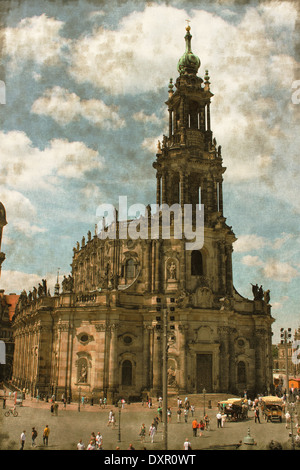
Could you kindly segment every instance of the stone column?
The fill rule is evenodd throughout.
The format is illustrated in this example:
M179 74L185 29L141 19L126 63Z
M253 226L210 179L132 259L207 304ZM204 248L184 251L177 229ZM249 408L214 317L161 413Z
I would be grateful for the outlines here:
M143 371L142 384L142 388L148 390L150 389L150 335L152 330L152 326L148 323L144 323L143 328Z
M186 177L184 173L184 172L181 171L180 174L180 198L181 200L179 202L182 208L182 211L186 200L186 193L185 195L186 187Z
M58 367L55 386L61 389L65 389L67 383L68 369L68 359L69 337L69 326L68 322L62 322L58 324L58 333L59 331L58 338L59 347L58 354Z
M110 339L109 362L109 371L108 394L108 399L113 401L114 397L118 387L118 360L117 362L118 355L117 334L118 324L114 323L110 325Z
M222 185L222 181L219 181L219 213L220 211L223 216L223 194Z
M172 111L171 109L167 110L169 111L169 138L171 138L172 134Z
M166 172L164 171L162 175L162 193L161 202L162 204L166 204L167 202L167 191L166 184L167 186Z
M218 380L218 392L227 392L229 389L229 382L230 384L229 377L229 366L230 358L229 351L230 331L229 327L223 326L225 327L219 327L218 330L220 344L219 367L220 374Z
M161 342L162 338L161 336L162 332L156 329L154 324L153 343L153 380L152 389L151 393L156 396L162 391L162 359Z
M159 240L155 240L154 242L155 246L155 291L158 292L159 292L160 288L160 258L159 254L160 248L160 244Z
M186 340L187 342L186 336L188 328L188 324L178 324L178 345L179 353L178 357L179 365L179 369L176 373L176 378L179 388L179 393L183 393L187 391L187 349Z
M95 327L97 333L96 350L96 366L94 382L94 386L95 392L99 392L103 393L105 388L105 344L106 330L106 326L103 322L102 324L96 324Z
M206 130L208 131L212 130L210 128L210 104L208 103L206 107Z
M226 261L226 293L230 295L232 295L233 290L233 286L232 277L233 276L232 271L232 253L233 249L231 245L226 245L225 249Z
M159 207L161 203L161 176L158 172L156 175L156 203Z

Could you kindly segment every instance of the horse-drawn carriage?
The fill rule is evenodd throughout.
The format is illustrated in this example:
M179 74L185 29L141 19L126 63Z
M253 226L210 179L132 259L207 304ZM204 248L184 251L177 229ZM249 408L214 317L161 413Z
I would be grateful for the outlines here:
M222 401L218 403L219 409L220 411L226 415L228 420L231 421L238 421L246 419L248 415L248 406L243 401L243 399L239 398L229 398L229 399Z

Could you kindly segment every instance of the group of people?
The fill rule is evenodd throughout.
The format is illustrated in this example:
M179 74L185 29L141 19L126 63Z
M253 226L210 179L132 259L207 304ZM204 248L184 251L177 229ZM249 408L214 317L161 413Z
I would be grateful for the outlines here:
M80 439L77 445L77 450L102 450L103 448L103 437L99 430L96 436L94 432L91 433L91 434L88 445L86 447L82 440L83 439Z
M43 431L42 437L43 441L43 445L48 446L49 435L50 433L50 429L48 425L46 425ZM37 446L36 441L38 434L38 433L35 427L32 427L31 436L31 447L33 448ZM25 443L26 439L26 430L23 430L20 436L20 443L21 445L20 450L24 450Z

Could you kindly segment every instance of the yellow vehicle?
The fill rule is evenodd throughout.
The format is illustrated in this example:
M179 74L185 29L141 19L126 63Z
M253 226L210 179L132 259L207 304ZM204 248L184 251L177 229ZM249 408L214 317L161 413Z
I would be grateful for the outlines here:
M263 415L267 422L271 421L277 421L282 422L282 417L284 404L282 399L276 396L265 396L267 397L262 397L261 402L261 407Z

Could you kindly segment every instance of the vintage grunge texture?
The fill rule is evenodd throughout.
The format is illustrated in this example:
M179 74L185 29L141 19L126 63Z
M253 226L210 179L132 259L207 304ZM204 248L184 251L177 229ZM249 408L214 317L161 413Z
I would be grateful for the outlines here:
M235 288L244 296L252 298L250 281L271 290L272 314L275 318L274 341L279 341L279 327L299 327L298 303L300 266L299 247L299 119L300 99L299 50L297 2L289 1L151 1L50 1L1 1L1 114L0 199L6 207L8 224L4 230L2 251L7 255L2 267L1 286L8 293L31 289L45 276L52 291L59 266L61 275L69 273L73 245L97 224L96 211L100 203L117 204L119 195L127 195L130 203L155 203L155 174L152 166L158 141L166 131L168 122L166 105L169 78L177 78L176 64L183 52L186 20L190 20L193 51L201 58L200 77L209 69L213 98L211 107L212 129L222 152L226 170L224 188L224 212L238 239L234 246L233 267Z

